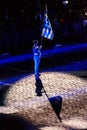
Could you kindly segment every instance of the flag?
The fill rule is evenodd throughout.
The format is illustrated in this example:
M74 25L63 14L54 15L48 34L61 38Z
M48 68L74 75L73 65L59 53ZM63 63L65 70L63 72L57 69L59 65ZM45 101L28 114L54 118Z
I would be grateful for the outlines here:
M50 21L47 14L47 9L45 9L44 15L43 26L42 33L42 37L44 37L51 40L53 39L54 35L51 25Z

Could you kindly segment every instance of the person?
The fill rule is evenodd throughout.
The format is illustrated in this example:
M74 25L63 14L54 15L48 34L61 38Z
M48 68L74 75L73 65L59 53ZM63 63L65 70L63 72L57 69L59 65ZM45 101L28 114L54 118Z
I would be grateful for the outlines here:
M33 48L34 58L33 56L34 61L34 65L35 77L40 76L39 72L39 68L41 57L41 53L42 45L38 46L38 40L34 40L33 42L34 44L32 50Z

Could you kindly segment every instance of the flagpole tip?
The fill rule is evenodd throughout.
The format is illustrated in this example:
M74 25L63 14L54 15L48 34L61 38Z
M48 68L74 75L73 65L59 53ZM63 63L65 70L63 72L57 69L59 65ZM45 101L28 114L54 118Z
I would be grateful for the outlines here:
M47 3L45 6L45 9L47 9Z

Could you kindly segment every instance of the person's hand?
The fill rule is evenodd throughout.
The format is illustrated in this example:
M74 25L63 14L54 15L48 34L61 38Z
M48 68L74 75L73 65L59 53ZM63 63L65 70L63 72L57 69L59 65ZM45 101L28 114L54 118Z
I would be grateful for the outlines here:
M42 49L42 45L40 45L39 48Z

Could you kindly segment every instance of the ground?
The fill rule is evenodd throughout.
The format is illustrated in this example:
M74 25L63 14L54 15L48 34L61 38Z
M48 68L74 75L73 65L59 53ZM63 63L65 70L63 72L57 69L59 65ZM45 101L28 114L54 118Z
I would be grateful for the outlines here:
M85 55L87 51L86 48L87 45L83 44L85 45L79 45L72 47L67 47L55 49L48 50L43 52L43 53L40 70L41 75L40 77L43 87L42 92L42 96L37 96L35 91L36 89L35 82L36 84L35 77L33 70L33 62L32 57L30 54L22 55L18 56L18 58L16 54L16 58L13 56L5 59L1 59L0 63L1 67L0 72L0 121L2 128L0 128L0 130L8 130L11 126L11 130L14 128L20 130L27 130L24 126L23 122L27 122L29 127L28 126L28 130L83 130L87 130L87 66L86 55ZM60 122L58 115L59 115L62 120L62 122ZM19 64L19 60L23 60L20 62ZM83 55L80 54L85 54ZM20 126L22 125L23 127Z
M24 78L13 84L11 86L8 90L5 101L5 106L0 107L0 113L10 114L15 115L19 115L17 116L23 117L29 121L31 121L36 127L37 125L37 130L59 130L57 129L64 130L72 130L70 129L77 130L83 129L86 130L87 128L87 99L87 80L83 78L80 77L82 76L86 76L87 74L87 72L85 71L62 72L49 70L49 72L42 72L40 78L44 87L43 91L42 96L36 96L35 89L35 79L34 74L31 74L24 77ZM62 119L62 123L61 124L56 114L55 113L54 109L53 109L49 99L57 96L61 96L62 98L62 106L60 115ZM45 93L44 91L45 89Z

